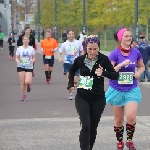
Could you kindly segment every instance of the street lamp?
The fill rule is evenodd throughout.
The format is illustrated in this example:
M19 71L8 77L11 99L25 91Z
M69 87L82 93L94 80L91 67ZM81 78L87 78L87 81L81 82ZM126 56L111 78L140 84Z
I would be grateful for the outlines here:
M54 0L54 27L57 28L57 5L56 0Z
M38 0L38 42L40 42L40 0Z
M86 0L82 0L83 6L83 21L82 30L85 34L86 30Z
M138 42L138 36L139 32L138 21L138 0L135 0L135 41Z

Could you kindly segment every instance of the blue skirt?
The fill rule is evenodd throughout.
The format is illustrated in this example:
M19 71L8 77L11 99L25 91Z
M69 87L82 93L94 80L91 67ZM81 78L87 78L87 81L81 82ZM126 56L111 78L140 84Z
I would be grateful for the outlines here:
M133 88L132 90L125 92L118 91L111 87L109 87L105 95L106 99L106 103L110 104L114 106L119 106L117 107L125 106L127 103L132 102L138 102L136 103L140 104L142 97L142 95L139 87Z

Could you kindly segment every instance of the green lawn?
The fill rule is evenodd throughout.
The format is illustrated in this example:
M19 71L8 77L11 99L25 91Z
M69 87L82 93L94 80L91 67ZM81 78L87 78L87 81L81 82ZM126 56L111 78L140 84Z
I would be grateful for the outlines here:
M111 51L115 49L117 45L115 40L107 40L106 45L106 49L104 46L104 40L102 40L100 41L101 45L100 48L101 46L101 50L107 51Z

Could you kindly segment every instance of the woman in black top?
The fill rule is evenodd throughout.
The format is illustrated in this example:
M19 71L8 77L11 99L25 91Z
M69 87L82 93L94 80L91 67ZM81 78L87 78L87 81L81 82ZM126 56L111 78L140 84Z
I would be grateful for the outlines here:
M14 58L13 59L14 55L15 42L15 38L13 34L11 34L10 37L9 37L7 42L9 46L9 59L13 60Z
M87 49L87 53L75 59L74 63L71 68L69 74L69 79L68 88L71 92L74 88L74 77L75 73L79 68L80 70L80 76L78 90L77 88L77 93L75 99L75 104L82 126L79 139L80 143L80 146L81 150L92 150L96 137L98 124L106 104L104 86L104 77L106 77L110 79L117 80L118 78L118 74L119 73L115 72L114 68L108 58L108 57L103 54L99 53L100 47L100 41L97 35L92 35L88 37L87 36L86 45Z

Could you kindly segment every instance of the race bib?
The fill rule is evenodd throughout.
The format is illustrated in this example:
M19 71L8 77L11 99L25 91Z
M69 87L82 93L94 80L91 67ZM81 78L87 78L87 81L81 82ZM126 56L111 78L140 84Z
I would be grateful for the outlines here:
M30 63L30 58L21 58L20 63L22 65L29 65Z
M91 91L93 84L93 78L92 78L89 76L80 76L79 83L79 84L78 88L88 89L86 90L90 89Z
M119 77L118 84L133 84L133 72L119 72Z
M45 59L51 59L51 56L45 56Z
M15 43L12 43L12 46L15 46Z

